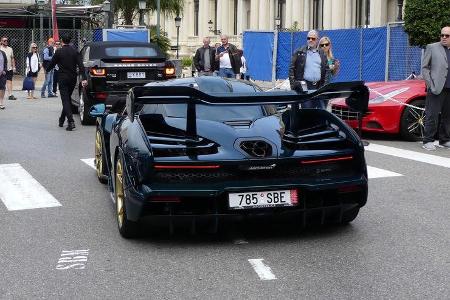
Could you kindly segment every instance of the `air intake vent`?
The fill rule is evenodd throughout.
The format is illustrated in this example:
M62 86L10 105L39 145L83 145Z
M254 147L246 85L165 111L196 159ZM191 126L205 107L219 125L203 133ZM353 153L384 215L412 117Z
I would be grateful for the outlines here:
M252 123L252 121L250 120L234 120L232 121L225 121L224 124L234 127L242 127L249 128Z
M242 141L239 146L246 153L250 156L252 157L261 158L268 157L272 155L272 146L268 143L266 141L260 140L249 140L247 141Z

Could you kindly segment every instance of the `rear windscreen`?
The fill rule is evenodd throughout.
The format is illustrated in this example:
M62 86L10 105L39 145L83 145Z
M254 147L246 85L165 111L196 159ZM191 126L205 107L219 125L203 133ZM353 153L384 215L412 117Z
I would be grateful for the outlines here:
M196 113L197 119L209 120L221 122L235 120L254 120L263 117L265 114L263 107L259 105L244 106L234 105L216 106L210 105L196 105ZM182 118L186 118L187 114L187 104L150 104L144 106L140 114L162 114L168 117Z
M143 57L154 57L158 56L158 53L156 49L149 47L108 47L104 49L106 56L111 57L138 57L142 58Z

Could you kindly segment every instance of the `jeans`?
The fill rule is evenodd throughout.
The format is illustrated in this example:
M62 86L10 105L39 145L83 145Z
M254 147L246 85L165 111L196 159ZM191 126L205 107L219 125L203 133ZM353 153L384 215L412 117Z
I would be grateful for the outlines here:
M41 96L45 96L45 91L47 88L48 94L48 95L52 95L53 93L53 70L52 70L48 72L45 72L45 80L41 90Z
M219 74L217 74L221 77L228 78L235 78L235 73L234 73L232 68L220 68L219 70Z

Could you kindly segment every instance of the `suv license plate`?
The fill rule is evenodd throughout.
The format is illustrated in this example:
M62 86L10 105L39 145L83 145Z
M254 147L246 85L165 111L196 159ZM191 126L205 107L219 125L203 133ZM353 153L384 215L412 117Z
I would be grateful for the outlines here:
M130 79L145 79L146 77L146 73L144 72L127 72L127 78Z
M229 193L229 205L230 209L238 209L261 208L273 207L286 206L293 206L298 204L297 190L280 190L276 191L249 192L245 193Z

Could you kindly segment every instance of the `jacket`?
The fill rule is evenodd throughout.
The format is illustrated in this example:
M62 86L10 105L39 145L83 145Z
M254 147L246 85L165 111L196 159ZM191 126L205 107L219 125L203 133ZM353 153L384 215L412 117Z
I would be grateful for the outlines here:
M229 43L228 45L229 45L227 50L228 50L230 61L234 74L240 74L240 69L242 65L241 60L241 56L240 58L239 52L236 46L232 44ZM217 61L220 61L220 58L216 58Z
M302 48L297 49L294 53L292 57L291 62L289 69L289 80L291 89L295 90L299 87L300 81L304 80L304 70L306 62L307 54L307 46L303 46ZM318 49L319 54L321 58L321 78L319 82L319 87L324 85L328 83L328 79L327 72L329 71L327 59L326 55L322 49Z
M54 68L57 64L59 68L58 75L58 80L76 80L77 72L77 66L79 70L79 73L83 80L87 79L84 66L82 62L81 57L75 48L69 45L65 44L59 49L54 54L50 63L46 69L47 72Z
M205 47L201 47L199 48L198 48L195 54L193 61L194 61L194 65L197 71L205 71L204 68L205 64L204 59L204 54L207 48L210 54L210 72L216 71L215 70L215 50L213 47L203 48Z
M3 69L6 74L7 68L7 57L4 51L0 50L0 55L4 56L3 57L3 62L4 64ZM0 74L0 76L4 75L5 74Z
M449 65L444 47L440 42L436 42L438 43L428 44L426 47L422 61L422 75L426 83L427 88L434 94L437 95L441 93L445 84Z

